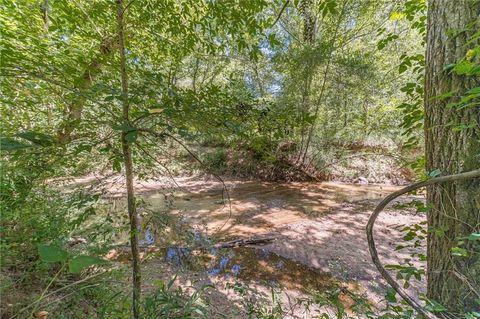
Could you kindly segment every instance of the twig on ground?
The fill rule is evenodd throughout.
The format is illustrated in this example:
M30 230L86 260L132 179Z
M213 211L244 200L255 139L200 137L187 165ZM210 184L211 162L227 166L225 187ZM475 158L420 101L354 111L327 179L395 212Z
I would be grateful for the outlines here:
M276 237L274 236L270 236L266 237L257 237L242 239L238 239L225 242L221 242L214 245L213 247L218 249L221 248L232 248L241 246L252 245L265 244L270 242L276 239Z

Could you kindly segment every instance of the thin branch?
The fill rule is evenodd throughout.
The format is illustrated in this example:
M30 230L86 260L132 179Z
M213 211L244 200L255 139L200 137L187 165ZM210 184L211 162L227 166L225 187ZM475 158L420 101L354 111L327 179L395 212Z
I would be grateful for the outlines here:
M453 270L454 275L468 286L473 293L480 299L480 293L479 289L476 289L473 284L469 281L467 277L460 273L455 270Z
M128 8L132 5L135 0L131 0L125 7L122 12L122 16Z
M173 175L165 164L162 163L147 151L144 147L137 143L136 146L147 156L163 168L168 174L170 178L179 189L181 189L185 191L185 189L178 184L173 176Z
M389 203L396 198L402 195L423 187L438 183L450 182L480 177L480 169L454 175L450 175L438 177L412 184L397 191L389 195L378 204L369 219L366 229L368 244L372 260L375 265L383 277L394 290L414 309L428 319L439 319L436 315L426 310L416 301L407 294L385 269L380 261L373 236L373 227L378 216Z
M106 273L110 271L104 271L91 276L85 278L62 287L48 294L44 295L42 299L38 299L32 303L21 309L17 314L10 318L12 319L16 318L19 315L42 300L47 298L60 292L71 287L82 283Z
M333 37L332 37L330 45L333 49L329 53L326 66L324 72L323 77L323 81L320 89L320 93L315 110L314 114L313 121L308 132L305 148L303 156L300 154L299 160L302 156L302 163L304 163L308 152L310 142L313 135L313 131L315 130L319 111L322 101L324 97L327 84L327 80L330 69L332 62L335 49L335 42L337 39L337 35L340 30L341 23L344 15L348 0L346 0L342 6L341 12L338 18ZM304 150L300 150L301 152Z
M192 152L185 144L174 136L164 132L160 133L150 129L144 128L139 128L138 131L141 132L145 132L159 138L169 137L177 143L184 149L188 152L190 156L194 159L213 176L222 184L222 201L225 208L225 199L229 200L228 201L229 209L229 215L227 219L221 227L216 230L217 234L221 229L223 229L228 222L232 216L232 205L229 192L227 187L223 179L219 175L209 171L207 166L199 159L197 155Z
M271 27L275 26L277 22L278 22L282 15L284 11L288 5L290 1L291 0L286 0L279 13L276 18Z

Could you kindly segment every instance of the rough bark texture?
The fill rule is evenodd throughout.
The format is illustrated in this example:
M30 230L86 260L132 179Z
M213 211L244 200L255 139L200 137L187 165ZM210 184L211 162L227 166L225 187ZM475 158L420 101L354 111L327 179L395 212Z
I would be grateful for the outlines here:
M40 7L40 11L42 16L44 31L46 33L48 33L49 29L49 4L48 0L44 0L41 4Z
M302 0L299 5L299 10L303 18L303 39L307 44L312 45L315 40L315 35L316 21L315 17L312 12L313 10L313 0Z
M459 62L476 43L467 43L472 34L479 30L479 21L480 5L478 1L462 0L429 0L426 62L425 103L425 130L427 166L428 171L439 169L444 176L480 168L480 111L479 107L461 109L448 107L448 103L457 102L459 97L478 83L478 79L457 75L446 69L448 65ZM428 265L427 269L428 297L442 303L452 313L458 314L480 308L475 300L480 289L480 270L479 245L471 242L468 249L475 252L466 257L453 257L450 250L458 244L458 238L480 230L480 178L459 182L450 182L429 186L427 190L427 202L431 207L428 216L429 233L428 240ZM454 93L453 97L444 99L434 98L448 92ZM459 130L454 128L460 124L474 124L470 128Z
M123 131L121 138L122 148L124 160L127 194L127 203L130 226L130 241L132 256L132 281L133 289L132 302L133 318L137 319L140 318L141 275L138 236L138 219L136 209L133 182L133 165L130 145L126 138L127 132ZM129 123L129 110L128 87L128 75L126 69L126 64L124 38L124 21L123 16L124 12L122 0L117 0L117 11L118 33L120 56L122 95L122 101L123 119L125 123Z

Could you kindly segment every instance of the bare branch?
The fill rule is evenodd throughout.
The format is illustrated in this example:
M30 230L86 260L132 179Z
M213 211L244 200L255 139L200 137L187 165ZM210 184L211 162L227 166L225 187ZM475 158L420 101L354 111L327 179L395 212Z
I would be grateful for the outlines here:
M407 294L385 269L380 261L373 236L373 227L378 216L389 203L396 198L402 195L423 187L438 183L449 182L474 178L480 178L480 169L454 175L450 175L438 177L412 184L397 191L389 195L378 204L370 217L366 227L367 239L370 252L373 262L381 274L388 283L409 305L428 319L439 319L436 315L424 309L420 304Z
M291 0L286 0L280 11L272 25L272 27L276 25L277 21L278 22L282 15L284 11L288 5L290 1Z
M179 185L176 181L172 174L166 165L162 163L146 150L144 147L137 143L137 145L136 146L147 156L159 165L166 171L170 178L176 186L180 189L184 190L184 188Z
M145 132L162 139L168 137L175 141L177 143L184 149L188 152L190 156L196 160L196 161L222 184L222 200L224 207L226 206L225 201L227 198L229 207L229 215L227 219L223 225L216 230L217 234L221 229L223 229L228 222L232 216L232 206L229 192L227 187L223 179L219 175L209 171L207 166L202 162L198 156L191 151L184 143L174 136L169 134L165 132L159 133L153 130L145 128L139 128L138 131L141 132Z

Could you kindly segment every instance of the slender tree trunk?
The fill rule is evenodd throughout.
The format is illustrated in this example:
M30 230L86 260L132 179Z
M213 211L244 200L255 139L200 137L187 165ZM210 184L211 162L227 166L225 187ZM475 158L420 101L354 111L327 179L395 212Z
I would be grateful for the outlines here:
M130 145L126 138L127 132L123 131L121 137L122 148L124 160L126 181L128 213L130 222L130 240L132 256L132 260L133 280L132 279L133 289L132 303L133 317L136 319L140 318L141 273L138 240L138 219L135 204L135 200L133 184L133 165ZM121 79L122 89L122 106L124 123L129 124L129 110L128 87L128 75L126 69L126 64L124 38L123 0L117 0L117 10L118 36L120 51Z
M427 171L439 169L443 175L454 174L480 168L480 111L478 107L461 109L448 107L448 104L458 101L458 97L475 85L474 79L459 75L447 70L446 66L460 61L469 49L479 43L468 43L469 37L479 29L479 21L480 5L478 1L460 0L430 0L428 8L428 27L426 61L425 104L425 132ZM427 268L428 296L446 306L449 312L455 313L460 318L460 313L480 308L480 304L475 301L480 290L480 273L479 242L471 242L467 248L472 251L468 257L452 257L451 249L457 245L460 238L480 230L480 179L452 182L429 186L427 190L427 203L431 206L428 216L429 233L428 238L428 264ZM443 99L435 97L452 91L454 97ZM470 128L458 129L459 124L473 124Z
M300 108L301 120L301 126L300 130L301 140L299 151L295 163L298 164L302 158L302 154L308 125L307 126L306 118L310 111L311 102L310 99L311 87L314 76L315 62L310 51L306 59L303 64L303 76L304 74ZM314 4L312 0L302 0L299 4L299 12L303 20L303 32L302 39L304 48L308 48L311 50L315 43L316 19L313 13L314 11Z
M320 94L315 107L313 122L309 127L306 133L307 135L305 145L301 151L303 154L301 152L302 161L299 163L305 163L308 152L310 145L311 139L316 128L316 124L319 112L320 107L323 101L327 85L327 81L335 48L335 43L337 39L338 32L340 31L341 24L343 20L347 4L349 0L342 1L343 2L341 11L339 15L333 36L330 43L330 51L327 57L327 60L320 90Z
M40 6L40 10L42 15L43 24L43 28L45 33L48 34L49 28L49 2L48 0L44 0Z
M42 17L43 23L43 29L45 36L45 37L48 41L49 37L49 27L50 23L49 18L49 0L45 0L41 3L40 8L40 12ZM52 106L50 103L46 106L47 110L47 124L49 127L52 126Z

